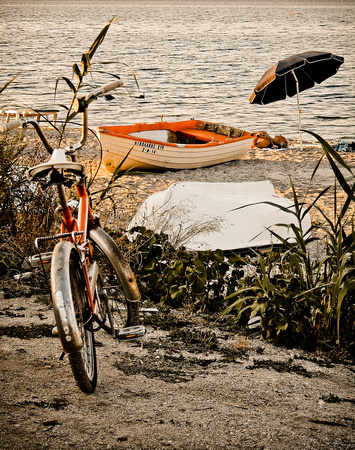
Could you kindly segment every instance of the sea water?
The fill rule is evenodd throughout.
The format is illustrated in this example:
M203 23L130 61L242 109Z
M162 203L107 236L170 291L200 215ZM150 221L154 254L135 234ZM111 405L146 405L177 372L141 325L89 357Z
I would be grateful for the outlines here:
M249 99L255 86L266 70L282 59L294 54L311 50L331 52L344 57L345 61L336 75L300 94L302 127L317 133L327 139L355 139L355 2L351 0L284 1L152 0L57 0L0 0L0 88L17 74L16 80L0 96L0 109L32 108L43 109L53 108L61 110L60 117L64 119L64 106L69 106L70 90L62 77L72 79L72 64L80 62L82 53L87 51L102 28L114 17L119 17L111 26L105 39L92 60L92 75L86 77L87 86L84 91L113 79L107 73L119 74L127 86L111 102L101 98L90 107L90 122L91 126L160 121L162 117L169 121L191 119L210 120L252 131L264 130L273 136L281 134L291 139L298 138L297 101L295 97L263 106L250 104ZM314 140L311 136L304 134L303 139Z

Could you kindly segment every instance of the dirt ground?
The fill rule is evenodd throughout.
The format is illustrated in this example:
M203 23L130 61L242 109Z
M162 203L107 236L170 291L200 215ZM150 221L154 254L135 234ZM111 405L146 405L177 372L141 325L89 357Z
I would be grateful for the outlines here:
M76 387L66 356L62 360L59 340L51 335L53 317L51 308L43 299L35 296L27 298L5 298L0 298L1 417L0 447L4 449L64 449L68 448L101 449L348 449L355 448L355 366L349 362L333 363L325 354L275 347L263 340L258 331L252 333L232 327L227 318L215 324L210 317L181 310L160 310L156 313L141 313L148 332L145 337L135 342L117 342L101 331L97 333L98 385L94 394L85 395ZM287 172L274 151L252 151L245 159L211 168L126 178L122 188L117 190L117 209L103 205L102 210L109 225L124 225L144 199L154 191L166 188L174 181L251 181L270 179L278 193L289 197L291 193ZM284 152L284 158L297 185L305 192L320 150L306 150L302 153L295 151ZM317 176L311 195L315 195L330 179L330 171L325 165ZM99 183L108 178L101 169ZM348 162L354 165L354 155L348 155Z
M1 299L0 329L1 333L1 413L0 447L4 449L64 448L107 449L284 449L350 449L355 447L355 404L354 364L333 364L325 355L274 347L257 335L233 330L226 320L216 326L208 316L192 315L185 311L169 311L142 314L148 331L145 337L136 342L115 341L101 330L96 334L99 379L95 394L85 395L75 385L67 358L62 359L59 339L51 336L53 320L51 307L35 298Z

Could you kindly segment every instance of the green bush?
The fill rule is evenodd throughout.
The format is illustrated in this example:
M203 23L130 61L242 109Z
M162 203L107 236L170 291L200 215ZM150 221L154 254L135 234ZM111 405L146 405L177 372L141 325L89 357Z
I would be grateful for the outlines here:
M126 240L125 245L131 248L129 257L144 297L158 303L164 303L174 307L182 305L207 312L222 312L221 316L228 313L234 314L237 323L244 325L253 317L260 316L263 336L274 344L294 347L331 349L334 354L354 356L355 340L354 334L355 330L355 233L353 223L355 180L351 170L331 146L320 137L312 133L323 146L324 154L333 170L335 182L334 195L334 211L329 215L318 206L319 201L329 190L331 186L320 192L314 201L307 203L307 197L299 199L291 177L290 181L293 192L294 209L283 208L284 212L295 216L297 225L285 223L280 226L291 226L297 242L290 242L275 234L282 243L281 248L266 254L256 254L252 257L243 257L239 255L225 255L221 251L191 252L170 246L167 237L141 228L133 230L137 235L133 245ZM303 217L313 211L318 211L323 219L320 223L314 223L309 230L303 229ZM324 247L323 256L318 260L312 256L309 247L313 241ZM339 184L346 196L342 204L337 197L337 188ZM345 170L350 181L346 180L340 169ZM320 160L315 168L312 179L319 168Z
M244 273L243 267L248 263L238 255L231 255L227 257L220 251L191 252L182 247L174 248L169 242L165 234L157 234L144 228L135 228L130 231L134 236L133 244L127 240L123 241L123 249L131 248L128 257L139 284L140 289L144 297L156 303L164 303L175 307L186 306L198 311L219 311L224 298L234 291Z

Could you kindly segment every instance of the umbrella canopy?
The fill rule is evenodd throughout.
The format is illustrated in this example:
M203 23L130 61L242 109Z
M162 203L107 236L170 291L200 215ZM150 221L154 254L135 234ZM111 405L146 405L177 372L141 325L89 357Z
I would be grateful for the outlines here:
M287 96L291 97L297 94L299 117L299 129L300 127L300 111L298 94L303 91L312 87L317 83L319 84L336 73L341 65L344 61L344 57L333 55L332 53L312 51L308 51L300 54L294 55L280 61L267 71L258 82L250 99L250 103L266 104L285 99Z
M298 80L298 91L301 92L312 87L317 83L319 84L336 73L343 62L345 58L324 52L309 51L300 54L294 55L280 61L265 73L256 86L250 100L251 103L265 104L285 99L287 96L291 97L298 93L296 84Z

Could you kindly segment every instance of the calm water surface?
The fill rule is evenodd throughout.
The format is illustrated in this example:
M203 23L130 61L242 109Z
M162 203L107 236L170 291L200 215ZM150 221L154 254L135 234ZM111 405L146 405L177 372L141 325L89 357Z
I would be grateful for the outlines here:
M91 109L90 125L125 124L160 120L162 114L166 120L195 118L215 121L253 131L265 130L274 135L280 133L290 138L298 138L296 97L265 106L251 105L248 100L256 84L265 71L279 60L293 54L310 50L327 51L344 57L345 61L336 75L311 89L300 94L303 128L311 130L328 139L355 139L355 23L354 19L355 5L353 1L205 1L136 1L94 1L40 1L0 0L1 11L0 22L0 87L13 76L19 74L17 79L1 98L0 108L24 107L41 108L68 104L69 94L67 86L62 82L55 100L55 82L59 76L71 77L71 67L74 62L80 63L81 54L87 50L103 26L115 15L121 18L113 25L93 61L94 78L86 80L94 85L109 81L100 71L120 74L131 92L131 97L124 91L110 103L100 98ZM141 100L129 67L134 70L145 99Z

